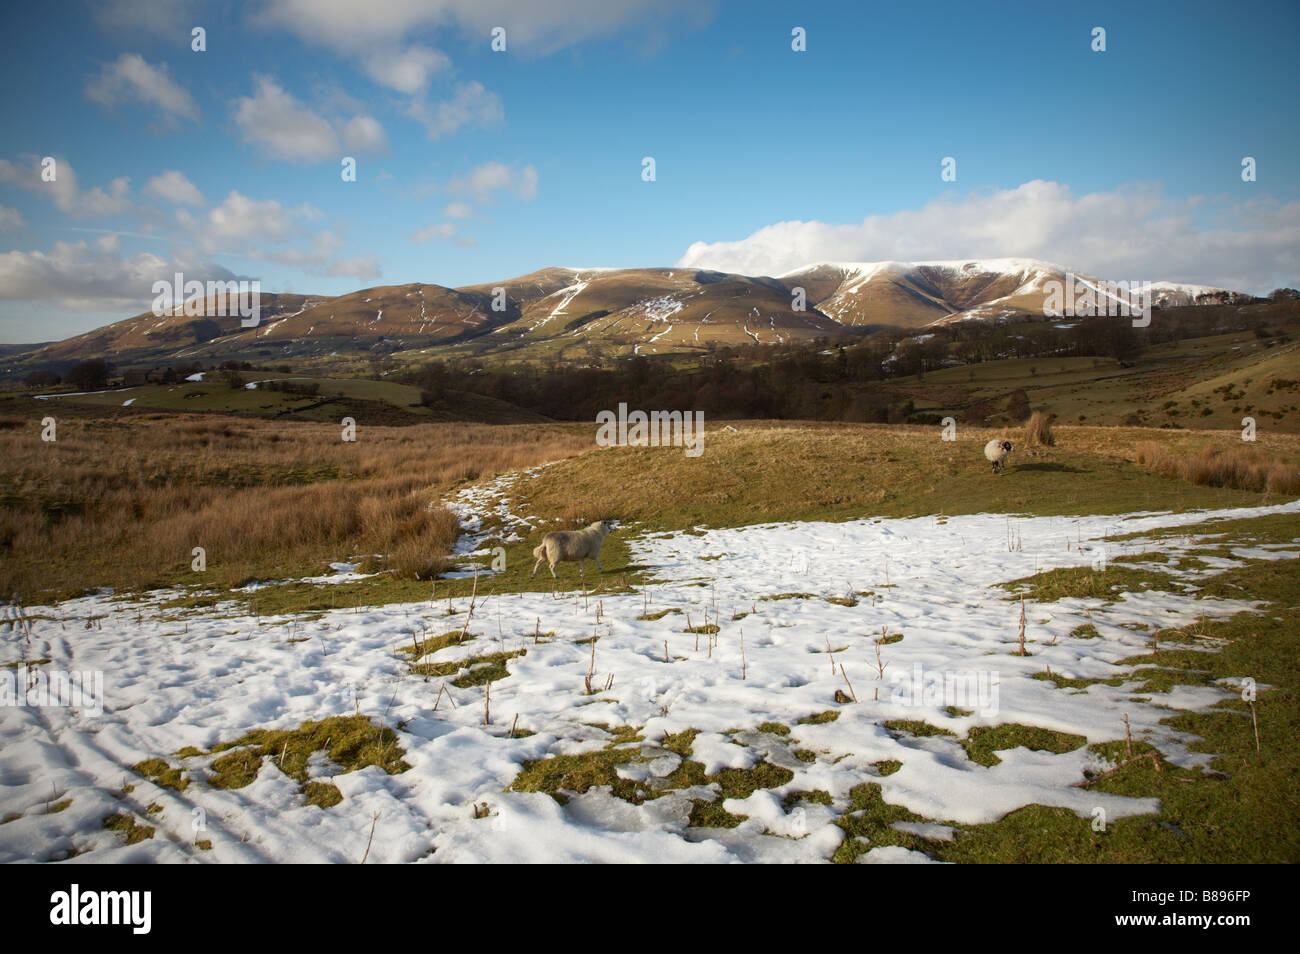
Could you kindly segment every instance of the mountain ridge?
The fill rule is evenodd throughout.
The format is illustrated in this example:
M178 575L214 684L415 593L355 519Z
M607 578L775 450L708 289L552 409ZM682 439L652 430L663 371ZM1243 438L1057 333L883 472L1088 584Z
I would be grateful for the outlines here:
M219 359L246 355L325 358L348 354L427 354L435 350L469 349L474 353L562 354L570 347L631 355L697 351L715 344L774 343L822 338L880 327L916 330L957 321L1045 317L1044 304L1050 282L1065 283L1069 274L1094 285L1103 280L1036 258L997 258L899 262L814 262L772 277L700 268L548 267L503 281L451 287L428 282L373 286L337 296L261 293L261 319L257 327L243 328L238 315L222 315L205 299L202 314L185 314L180 306L163 315L145 312L66 339L4 357L10 370L103 357L119 363ZM1152 283L1154 303L1165 308L1213 298L1230 301L1251 296L1218 287L1161 281Z

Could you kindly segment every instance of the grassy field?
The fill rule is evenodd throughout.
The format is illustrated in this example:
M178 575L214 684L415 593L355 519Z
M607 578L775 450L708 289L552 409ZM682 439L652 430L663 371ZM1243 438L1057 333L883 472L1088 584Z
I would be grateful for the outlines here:
M332 562L351 562L379 576L329 588L296 582L262 591L259 601L288 610L430 598L428 580L446 568L457 533L454 517L440 505L451 492L479 480L548 462L546 470L519 476L503 505L546 530L581 526L595 519L618 518L624 525L606 544L606 587L624 587L638 578L624 542L634 534L774 521L985 512L1069 514L1232 507L1289 499L1285 493L1198 484L1138 463L1139 452L1154 443L1179 460L1210 447L1294 466L1300 458L1300 436L1268 432L1247 452L1235 432L1057 427L1057 447L1016 451L1005 476L991 475L980 449L994 431L960 427L955 441L942 441L940 427L739 422L710 427L701 457L687 457L679 447L595 447L593 424L371 426L360 420L356 442L345 442L338 424L226 416L135 413L80 416L61 411L56 442L41 441L40 415L48 402L26 402L26 417L0 418L1 590L26 602L106 586L123 591L178 584L209 591L203 602L252 580L293 580L326 572ZM498 590L550 589L549 574L528 579L536 539L514 540L488 525L483 545L505 547L508 570L490 584ZM448 596L465 592L473 582L462 578L438 582ZM206 571L190 569L196 545L205 550ZM568 566L560 586L579 583Z
M680 448L611 448L566 461L519 484L519 495L530 512L579 521L614 518L638 522L648 529L667 530L702 525L717 527L769 521L996 512L1050 515L1251 506L1286 496L1199 485L1150 473L1136 462L1138 446L1156 441L1178 454L1208 446L1235 451L1243 442L1232 432L1175 432L1128 428L1057 427L1057 447L1014 452L1005 476L992 475L981 451L986 440L1004 434L1019 443L1018 431L959 427L956 441L943 441L940 427L738 423L708 431L703 456L689 459ZM1259 442L1258 454L1300 461L1300 437L1276 433Z
M185 413L203 413L318 421L338 421L349 415L359 422L392 425L413 424L431 421L466 421L495 424L539 422L545 418L488 396L452 391L426 406L418 388L394 382L362 378L340 378L241 372L248 383L263 382L259 388L230 387L215 373L208 373L209 380L171 385L152 384L117 390L61 396L54 390L36 405L52 414L68 408L117 409L124 415L146 410ZM285 382L298 385L313 384L320 389L315 395L305 396L264 386L268 382ZM0 415L18 411L20 403L31 405L29 399L12 396L0 399Z
M1159 345L1140 355L1127 368L1110 359L1079 357L1009 359L941 370L892 381L891 386L913 397L918 410L960 416L963 410L980 401L996 402L1015 390L1024 390L1033 408L1055 414L1058 421L1067 424L1168 426L1192 429L1241 429L1244 416L1254 416L1259 430L1294 432L1300 429L1300 345L1290 344L1270 346L1250 333L1240 332Z

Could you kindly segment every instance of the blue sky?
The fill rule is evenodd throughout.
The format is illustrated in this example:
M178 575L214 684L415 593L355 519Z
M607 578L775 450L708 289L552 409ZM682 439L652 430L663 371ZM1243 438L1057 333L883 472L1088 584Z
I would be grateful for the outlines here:
M505 279L550 265L700 265L774 274L810 261L1032 256L1110 278L1204 282L1260 292L1300 281L1299 7L1297 3L822 3L553 0L544 4L481 0L264 0L238 8L189 0L14 5L5 13L3 143L0 147L0 341L60 338L144 309L155 278L248 276L266 289L336 294L371 285L420 281L454 286ZM39 161L56 158L57 182L41 182ZM341 181L342 157L357 159L357 182ZM506 52L490 50L492 26L506 28ZM192 27L206 29L206 52L191 51ZM940 180L942 158L956 159L956 181ZM790 49L794 26L806 29L807 51ZM642 181L642 157L655 157L656 181ZM1256 159L1257 181L1242 182L1241 162ZM1091 50L1095 26L1106 29L1106 52Z

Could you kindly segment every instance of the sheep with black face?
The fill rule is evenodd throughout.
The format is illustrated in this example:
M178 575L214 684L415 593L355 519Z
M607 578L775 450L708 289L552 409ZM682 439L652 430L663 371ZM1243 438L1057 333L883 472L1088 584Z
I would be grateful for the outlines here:
M992 439L985 445L984 454L987 460L991 463L993 473L1000 475L1003 471L1006 460L1014 448L1010 441L999 439Z

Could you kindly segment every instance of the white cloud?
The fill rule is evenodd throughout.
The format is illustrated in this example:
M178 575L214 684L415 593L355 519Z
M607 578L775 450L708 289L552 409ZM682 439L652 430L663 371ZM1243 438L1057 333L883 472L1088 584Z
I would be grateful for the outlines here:
M223 202L208 212L205 235L212 240L253 240L276 241L289 237L294 231L293 214L276 200L258 200L247 197L237 191L232 190Z
M464 126L487 126L503 122L504 110L499 95L488 90L479 82L474 81L456 85L452 98L430 106L421 99L414 100L408 107L408 114L425 125L428 138L437 139L454 133Z
M432 241L447 241L461 247L470 247L476 244L476 240L472 237L458 232L458 226L452 223L440 223L427 225L416 230L411 236L412 241L422 244Z
M339 155L339 139L329 122L300 103L270 77L258 75L255 79L255 91L253 97L241 97L235 101L234 117L245 142L255 144L269 157L293 161L319 161Z
M161 36L172 37L188 30L193 24L196 3L192 0L101 0L94 5L95 18L102 26L111 30L134 33L145 31Z
M70 309L109 310L143 310L151 299L153 281L170 278L178 271L202 280L228 280L237 276L224 267L191 259L167 259L150 252L138 252L128 257L122 256L114 236L105 236L92 246L83 241L55 243L49 252L17 250L0 254L0 300L45 301Z
M240 97L234 103L234 118L245 143L253 144L270 158L299 162L318 162L342 156L341 143L351 150L362 152L378 152L387 150L387 138L382 125L370 115L357 115L348 120L333 123L302 103L269 76L257 75L253 97Z
M119 177L112 180L104 187L97 186L84 192L78 188L77 174L69 161L55 156L54 181L43 180L40 156L23 156L20 164L0 159L0 181L12 182L49 199L61 211L74 217L107 215L124 212L131 208L129 182L129 177Z
M444 210L444 214L449 218L463 219L472 218L474 214L474 209L470 204L462 202L454 202L447 205Z
M84 91L88 97L103 106L112 108L127 102L138 102L160 109L169 125L179 118L197 121L199 110L189 91L171 79L166 65L152 66L138 54L123 52L115 62L103 66L99 74L88 81Z
M530 201L536 197L538 189L538 176L534 166L530 164L521 168L507 166L498 162L489 162L476 167L467 175L453 178L447 187L450 192L470 194L479 205L490 204L494 192L507 191L526 201Z
M900 261L991 257L1033 257L1110 279L1187 281L1264 293L1281 283L1294 284L1300 276L1300 202L1281 204L1267 198L1209 203L1201 196L1170 198L1148 185L1077 196L1062 183L1033 180L1016 188L940 198L916 210L869 216L854 224L832 224L816 221L786 221L767 226L738 241L694 242L677 262L680 267L706 267L749 274L779 274L816 261Z
M343 125L341 132L342 141L349 150L366 153L385 152L388 147L387 137L381 124L371 116L361 115L352 118Z
M177 208L177 219L183 230L194 236L195 245L207 256L218 254L302 269L313 274L366 276L378 273L378 260L372 258L368 265L359 258L340 260L337 256L345 243L343 238L326 228L308 235L304 224L324 218L323 213L308 204L290 209L276 200L251 198L232 190L221 204L209 210L205 217L197 218L184 208ZM335 272L341 266L344 272Z
M164 200L176 205L201 205L205 202L201 192L182 172L175 170L168 170L150 180L143 189L144 193Z
M17 228L22 227L25 223L23 218L18 210L5 206L0 205L0 229Z
M425 89L433 76L449 70L451 60L441 52L426 46L416 45L405 49L395 50L386 48L368 53L362 62L368 76L378 84L409 95L417 94Z
M382 273L380 261L376 256L358 256L349 258L336 260L330 264L324 274L335 277L350 277L362 280L380 277Z
M699 1L675 0L550 0L525 4L514 0L372 0L366 4L349 0L270 0L260 18L265 23L287 29L304 40L330 45L341 50L367 50L382 42L399 41L422 29L455 26L470 37L479 36L486 49L492 27L505 26L510 48L547 53L640 23L673 18L680 12L699 9Z

